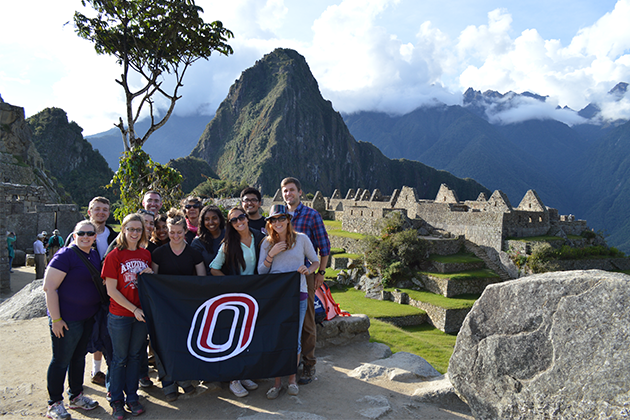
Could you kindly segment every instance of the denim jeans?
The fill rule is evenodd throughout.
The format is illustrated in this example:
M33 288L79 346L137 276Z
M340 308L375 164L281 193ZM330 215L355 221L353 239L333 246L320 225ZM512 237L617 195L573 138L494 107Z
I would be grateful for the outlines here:
M112 363L109 368L110 372L110 381L109 390L111 394L111 402L121 401L129 403L138 401L139 398L137 394L141 353L146 341L147 332L147 328L144 322L137 321L135 317L116 316L110 313L108 316L108 328L112 343L113 350L112 359Z
M79 395L83 390L83 383L85 364L85 357L87 353L87 345L91 336L94 317L80 321L66 322L68 329L64 331L64 336L57 338L52 331L52 321L49 317L49 321L52 343L52 359L47 372L47 385L49 396L48 405L63 400L63 394L66 372L68 373L69 395L71 399Z
M298 344L298 354L302 353L301 352L301 344L302 332L306 311L307 311L308 299L305 299L300 301L299 308L299 323Z

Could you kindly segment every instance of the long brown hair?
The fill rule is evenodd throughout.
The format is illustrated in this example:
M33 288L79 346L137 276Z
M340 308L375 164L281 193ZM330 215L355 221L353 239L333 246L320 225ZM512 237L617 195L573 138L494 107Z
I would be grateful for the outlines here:
M119 250L123 250L128 249L128 244L126 239L125 230L128 223L133 221L137 221L141 222L143 231L138 244L138 248L146 248L148 241L147 236L147 232L143 216L137 213L133 213L126 216L123 221L121 225L121 230L119 234L116 239L116 248Z
M293 248L296 242L297 235L292 226L291 221L291 217L288 213L283 215L287 217L287 237L286 241L287 245L287 250ZM266 229L268 236L264 239L270 243L270 250L276 243L280 242L280 238L278 233L273 229L273 225L269 218L266 223Z
M223 240L225 256L225 265L231 269L235 270L239 265L243 271L246 267L246 263L243 255L243 251L240 244L241 240L240 234L228 220L225 236ZM231 208L228 214L228 219L230 214L235 211L239 211L247 217L247 214L243 208L239 206ZM233 273L238 275L238 272Z

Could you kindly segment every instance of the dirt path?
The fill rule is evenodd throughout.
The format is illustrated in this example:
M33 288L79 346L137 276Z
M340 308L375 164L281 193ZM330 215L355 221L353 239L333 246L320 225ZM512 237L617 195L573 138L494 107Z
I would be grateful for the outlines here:
M277 400L271 401L266 399L265 392L273 384L271 380L259 381L260 388L244 398L237 398L230 393L225 383L217 389L198 388L197 394L190 397L182 397L174 403L165 402L159 386L140 391L141 400L148 410L141 418L150 419L353 419L377 418L382 419L472 419L467 408L461 406L444 408L433 404L421 404L412 395L422 383L403 383L384 380L363 381L349 377L348 373L363 363L373 361L382 357L384 348L380 345L363 343L348 346L318 350L317 381L301 387L299 396L293 397L283 392ZM46 317L23 321L10 321L0 322L0 416L5 419L44 418L47 406L46 373L51 355L50 335ZM110 419L110 409L105 397L105 389L89 382L90 355L88 355L85 382L85 392L100 403L101 407L89 412L69 410L75 419ZM380 408L379 401L389 405L389 410ZM156 384L156 374L152 371L152 378ZM32 281L29 271L27 281Z

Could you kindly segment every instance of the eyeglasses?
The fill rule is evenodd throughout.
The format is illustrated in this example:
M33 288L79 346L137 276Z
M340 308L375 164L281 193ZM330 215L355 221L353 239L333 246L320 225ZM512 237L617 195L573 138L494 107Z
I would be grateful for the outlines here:
M201 204L197 203L195 204L187 204L184 206L186 210L187 209L196 208L200 208L201 206Z
M285 215L282 216L271 218L268 219L270 223L275 224L273 223L283 222L287 220L287 216L283 216Z
M153 216L155 216L155 213L151 211L144 209L139 209L138 212L140 214L145 214Z
M125 228L128 232L133 233L141 233L143 232L143 228L137 228L127 227Z
M239 216L229 219L229 223L234 223L238 221L242 221L248 218L247 217L245 214L240 214Z
M256 198L246 198L242 200L244 204L245 203L256 203L260 201Z
M76 235L81 237L87 235L88 237L92 237L96 235L96 232L94 231L78 231L74 232Z

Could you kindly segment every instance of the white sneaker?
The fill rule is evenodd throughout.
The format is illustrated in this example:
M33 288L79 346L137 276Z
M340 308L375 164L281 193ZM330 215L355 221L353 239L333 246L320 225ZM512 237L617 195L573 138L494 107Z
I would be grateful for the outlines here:
M240 380L231 381L231 382L229 386L230 391L236 396L239 397L244 397L248 395L249 393L241 384Z
M93 400L85 395L82 391L79 395L69 401L68 408L72 409L76 409L80 408L87 411L95 409L99 404L97 401Z
M258 388L258 384L253 381L248 379L245 379L240 381L242 386L246 389L250 391L252 390L256 390Z
M51 419L58 420L67 420L71 419L71 415L67 412L64 406L63 401L57 401L48 407L47 413L47 417Z

